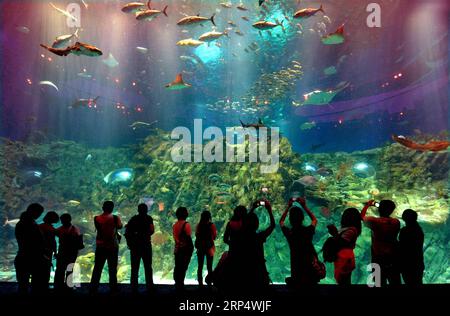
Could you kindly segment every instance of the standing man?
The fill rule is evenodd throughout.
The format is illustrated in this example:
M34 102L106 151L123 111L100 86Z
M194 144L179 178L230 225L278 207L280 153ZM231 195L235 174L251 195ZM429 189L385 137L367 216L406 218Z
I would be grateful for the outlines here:
M97 231L95 258L95 262L91 280L91 293L96 293L98 289L103 268L106 261L108 262L109 280L111 292L117 292L117 276L118 254L120 238L119 231L123 227L120 217L112 214L114 207L114 203L111 201L105 201L102 208L103 212L101 215L94 217L94 224Z
M40 231L36 221L42 214L44 210L43 206L37 203L33 203L28 206L26 211L21 214L20 219L15 228L15 234L18 245L18 252L14 262L16 273L16 277L19 289L19 293L24 294L28 293L31 277L31 284L33 292L38 292L43 290L45 268L47 261L45 258L45 247L44 238Z
M396 207L395 203L390 200L381 200L378 206L373 200L369 200L365 205L361 212L361 216L365 226L372 230L372 245L371 249L372 257L372 263L375 263L379 265L381 270L381 285L385 286L389 281L389 285L400 285L401 283L400 273L398 263L398 252L399 250L397 238L400 230L400 222L397 218L392 218L391 215L394 211ZM366 215L368 208L372 206L377 206L378 208L379 217L369 216Z
M133 293L138 293L138 288L139 270L141 259L143 262L144 266L147 291L151 291L153 289L152 264L152 252L151 237L154 232L154 226L152 217L148 215L148 206L143 203L138 205L138 214L132 217L126 226L126 230L125 235L128 246L130 250L131 272L131 285Z

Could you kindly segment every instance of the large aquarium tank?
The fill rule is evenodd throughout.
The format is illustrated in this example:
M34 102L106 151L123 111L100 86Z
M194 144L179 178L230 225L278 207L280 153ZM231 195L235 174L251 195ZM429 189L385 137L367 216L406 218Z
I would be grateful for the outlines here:
M115 201L115 212L126 223L137 211L138 203L147 203L156 228L152 238L154 279L158 283L171 283L174 263L172 230L177 206L186 206L190 213L188 220L195 227L203 210L209 210L218 229L214 265L227 248L222 239L226 225L237 205L249 206L255 199L266 198L272 203L277 227L265 244L266 263L272 282L281 284L290 273L290 252L278 222L290 196L303 195L318 221L314 242L318 254L328 236L327 224L339 225L342 212L349 207L361 208L367 200L393 199L397 206L394 216L400 219L405 208L417 210L424 233L425 283L450 283L449 247L448 78L449 13L447 0L277 0L161 0L130 4L123 0L23 1L6 0L0 2L1 124L0 154L1 164L0 201L0 281L15 281L14 260L17 248L13 227L29 203L40 202L48 212L69 213L84 235L85 246L78 258L81 282L89 282L93 266L96 234L93 221L105 200ZM370 231L364 227L355 249L357 266L352 281L366 284L370 259ZM119 282L129 282L130 268L129 249L121 242L118 274ZM196 280L197 258L193 254L188 273L189 282ZM332 264L327 264L327 277L321 283L334 283ZM261 230L270 223L262 210L258 209ZM240 151L244 159L227 159Z

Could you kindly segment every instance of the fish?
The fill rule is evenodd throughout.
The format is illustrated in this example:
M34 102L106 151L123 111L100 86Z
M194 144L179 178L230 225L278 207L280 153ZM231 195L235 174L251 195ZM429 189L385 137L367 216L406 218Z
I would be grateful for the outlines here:
M167 17L168 17L167 11L168 5L166 5L163 10L150 9L136 13L136 20L141 21L143 20L150 21L157 17L158 16L162 13Z
M135 130L139 128L147 128L157 123L158 121L156 120L150 123L139 121L134 122L129 126L134 130Z
M24 26L19 26L15 28L17 29L16 30L22 33L27 34L31 31L30 30L28 27Z
M241 124L242 127L245 128L249 128L251 127L259 129L258 128L266 127L266 126L262 121L260 118L258 121L258 123L246 124L245 124L240 120L239 120Z
M67 11L59 8L54 5L54 4L50 2L50 4L52 7L63 15L75 21L78 21L78 19Z
M211 23L215 26L216 26L215 21L214 19L216 14L214 13L210 18L202 17L198 15L196 16L188 16L181 19L177 22L177 25L181 26L190 25L202 24L207 21L211 21Z
M91 161L93 157L92 154L88 154L85 159L85 162Z
M248 11L248 9L244 6L245 5L241 3L235 7L239 10L244 11Z
M165 210L165 206L164 202L159 202L158 204L158 208L160 212L164 211Z
M323 70L324 74L328 76L333 75L337 73L337 70L335 66L331 66L329 67L328 67Z
M6 226L15 227L20 220L21 219L15 219L9 220L7 217L6 219L3 226Z
M240 36L244 36L244 33L239 30L236 30L235 33Z
M60 48L67 47L69 42L74 38L74 37L79 38L78 34L78 30L80 29L76 29L76 30L73 34L63 35L56 38L52 45L52 48Z
M43 44L40 44L40 46L49 51L59 56L66 56L70 54L73 54L78 56L82 55L84 56L95 57L100 56L104 53L98 48L94 46L85 43L77 42L75 44L64 49L59 49L50 47Z
M314 176L308 175L306 175L297 180L299 183L305 186L313 186L317 184L317 180Z
M142 203L146 204L149 210L150 210L153 205L155 201L154 202L154 198L150 197L145 197L141 198L141 203Z
M294 17L294 18L301 19L305 19L314 16L316 13L321 12L324 14L323 6L321 4L320 7L318 9L310 8L302 9L295 12Z
M89 6L89 5L86 1L82 0L81 1L82 3L87 10Z
M232 21L231 20L227 22L230 26L235 27L238 25L236 24Z
M39 84L42 85L47 85L52 87L56 89L56 91L60 92L59 91L58 87L52 82L50 81L40 81Z
M92 75L84 72L80 72L82 73L78 73L77 75L84 78L92 78Z
M302 130L309 130L315 127L316 125L316 123L314 122L306 122L304 123L300 126L301 131Z
M282 23L279 22L275 23L267 21L257 21L259 22L255 22L252 26L257 29L264 30L268 30L276 27L279 26L283 27Z
M329 168L324 167L320 167L322 168L317 169L316 173L323 177L327 177L333 175L333 170Z
M199 40L203 42L209 42L214 41L225 35L226 36L228 37L228 33L227 31L221 32L220 32L213 31L202 34L199 38Z
M176 76L175 80L165 86L168 90L180 90L192 87L193 86L189 84L184 82L182 76L182 74L181 73Z
M178 41L176 45L179 46L186 46L197 47L201 45L205 44L205 42L197 40L190 38L188 39L186 39Z
M82 203L81 202L77 200L69 200L66 204L69 206L73 207L78 206Z
M119 64L119 63L110 52L108 58L102 60L103 63L110 68L114 68L120 65Z
M148 48L142 47L138 47L140 46L136 47L136 50L141 53L146 54L148 52Z
M344 43L345 39L344 32L344 25L342 25L334 32L329 34L322 37L321 40L323 44L328 45L335 45Z
M134 170L130 168L122 168L120 169L114 170L107 174L103 179L106 184L110 184L115 185L113 184L127 183L133 180L134 176Z
M224 8L228 8L226 9L232 8L232 3L228 2L228 3L223 2L219 4Z
M397 136L395 134L391 136L393 141L394 141L408 148L423 152L428 151L437 152L445 150L450 146L450 142L446 141L431 141L424 144L420 144L413 141L401 135Z
M250 21L250 19L248 17L244 16L242 17L241 18L245 21Z
M304 94L304 101L300 105L304 106L305 105L323 105L328 104L333 100L335 96L348 87L348 83L339 88L326 91L319 90L315 90L306 94Z
M141 2L132 2L128 3L122 7L121 11L125 13L136 13L142 11L146 6L146 4Z
M95 97L97 98L91 99L93 98L85 99L79 99L72 104L69 108L89 107L95 106L97 101L99 98L99 96Z

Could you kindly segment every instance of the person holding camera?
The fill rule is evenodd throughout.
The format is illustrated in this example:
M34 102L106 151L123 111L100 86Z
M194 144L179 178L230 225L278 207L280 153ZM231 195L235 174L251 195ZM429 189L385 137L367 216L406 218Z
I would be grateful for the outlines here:
M318 257L312 242L315 232L315 228L317 224L317 219L308 207L304 198L291 198L288 203L287 207L280 218L280 224L282 231L288 242L290 250L291 276L286 279L286 284L290 287L307 286L317 284L318 281L314 267L314 262ZM310 226L303 226L304 218L304 210L311 220ZM286 226L285 221L288 214L291 228ZM303 210L298 206L294 206L294 203L299 203Z
M246 250L242 255L241 263L244 267L243 272L244 281L243 288L248 288L260 291L264 291L269 285L271 281L269 275L266 265L266 261L264 255L264 244L275 228L275 220L273 214L271 205L268 200L265 199L254 202L250 211L245 217L243 223L243 237L242 242ZM269 226L258 233L259 223L259 219L255 212L260 207L266 209L270 220Z
M361 212L361 217L365 226L372 230L372 244L371 248L372 258L372 263L379 265L381 270L381 285L385 286L389 281L389 285L400 285L401 281L398 263L398 243L397 239L400 229L400 222L398 219L390 217L396 207L395 203L390 200L383 200L377 203L373 200L369 200L365 205ZM366 215L368 209L373 206L378 208L379 217L369 216Z
M96 244L95 261L90 286L91 286L90 290L93 294L97 292L103 268L106 262L108 262L109 281L111 290L112 293L117 292L117 275L118 257L119 245L121 237L118 231L123 227L120 217L112 214L114 209L114 203L111 201L105 201L102 208L103 212L101 215L94 217L94 224L97 231Z

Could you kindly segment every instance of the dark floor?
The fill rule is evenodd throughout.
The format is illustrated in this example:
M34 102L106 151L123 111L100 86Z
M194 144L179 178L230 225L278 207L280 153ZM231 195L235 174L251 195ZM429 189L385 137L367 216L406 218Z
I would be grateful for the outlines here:
M223 294L214 289L201 289L196 286L187 286L183 293L177 293L171 285L157 285L153 293L148 294L143 286L138 295L132 295L129 285L120 285L120 291L116 294L110 294L107 285L101 285L98 295L89 295L88 285L84 284L72 293L63 295L56 293L51 290L45 295L18 295L16 283L0 283L0 303L30 310L34 310L38 306L48 305L52 311L63 309L69 312L83 312L93 307L102 312L114 311L113 312L138 310L162 310L170 315L176 312L185 313L182 309L188 302L190 307L194 306L198 309L205 308L205 304L196 303L213 303L213 310L209 313L205 310L197 310L195 314L210 314L242 312L246 313L255 312L261 313L266 301L270 304L268 311L277 314L281 312L300 311L307 307L317 309L317 313L331 312L344 315L345 307L366 306L362 311L395 311L404 313L420 307L426 307L431 311L435 308L447 306L450 295L450 284L444 285L427 285L420 288L413 289L402 286L398 288L370 288L364 285L358 285L346 288L342 288L332 285L320 285L315 288L294 292L288 290L284 285L273 285L266 294L238 293Z

